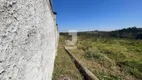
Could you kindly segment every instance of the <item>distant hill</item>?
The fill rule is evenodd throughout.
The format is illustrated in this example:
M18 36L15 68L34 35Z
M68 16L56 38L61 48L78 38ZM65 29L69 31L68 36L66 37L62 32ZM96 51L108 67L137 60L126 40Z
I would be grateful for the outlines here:
M109 32L109 35L113 37L122 38L129 38L142 39L142 28L130 27L131 28L126 28L119 30Z
M100 31L94 30L96 31L90 31L78 32L78 35L83 36L87 37L85 38L90 37L108 37L123 38L138 39L142 39L142 28L132 27L128 27L130 28L119 29L121 30L109 31ZM67 37L68 33L66 32L62 33L59 34L63 35L66 35Z

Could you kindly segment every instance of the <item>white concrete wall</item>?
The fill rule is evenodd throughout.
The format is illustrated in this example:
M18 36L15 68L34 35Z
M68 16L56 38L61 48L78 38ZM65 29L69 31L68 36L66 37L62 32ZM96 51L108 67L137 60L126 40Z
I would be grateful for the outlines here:
M57 42L58 32L56 27L56 23L53 17L54 17L51 10L48 0L0 0L0 80L51 80L54 63L55 56L57 49Z

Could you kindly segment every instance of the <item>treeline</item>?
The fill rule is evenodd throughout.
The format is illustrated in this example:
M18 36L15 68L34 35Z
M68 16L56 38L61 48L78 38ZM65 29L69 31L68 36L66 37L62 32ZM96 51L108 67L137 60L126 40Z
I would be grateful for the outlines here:
M109 35L113 37L120 38L129 38L138 39L142 39L142 28L132 27L128 27L130 28L126 28L119 30L109 32Z
M85 38L94 37L108 37L123 38L138 39L142 39L142 28L132 27L128 27L130 28L119 29L121 30L109 31L96 31L98 30L92 31L78 32L79 37L80 36L84 36ZM68 36L68 33L66 32L64 33L60 33L60 35Z

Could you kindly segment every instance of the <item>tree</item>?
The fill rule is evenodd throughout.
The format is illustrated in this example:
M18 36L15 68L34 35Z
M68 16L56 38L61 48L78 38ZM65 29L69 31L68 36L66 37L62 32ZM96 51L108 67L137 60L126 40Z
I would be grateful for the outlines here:
M142 34L138 34L136 38L137 39L142 39Z

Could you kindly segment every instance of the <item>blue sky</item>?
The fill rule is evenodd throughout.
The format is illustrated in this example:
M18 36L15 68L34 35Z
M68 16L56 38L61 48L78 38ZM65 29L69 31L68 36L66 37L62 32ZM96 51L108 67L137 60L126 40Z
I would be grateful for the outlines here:
M100 30L107 31L113 30L130 27L136 26L138 27L142 27L142 0L52 0L54 11L57 12L57 22L59 26L59 31L77 30L80 31L96 30Z

